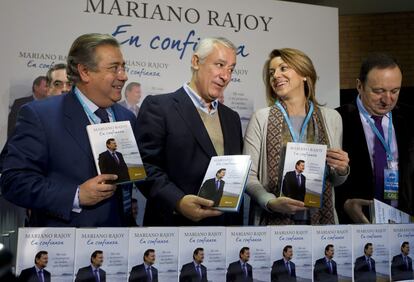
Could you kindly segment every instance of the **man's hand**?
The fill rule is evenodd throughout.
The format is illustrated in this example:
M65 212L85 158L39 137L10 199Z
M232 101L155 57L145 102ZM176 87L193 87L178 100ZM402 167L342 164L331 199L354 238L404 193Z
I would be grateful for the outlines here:
M280 197L273 199L269 200L267 204L267 208L272 211L287 214L295 214L296 212L306 210L305 205L304 207L304 202L296 200L291 198L285 197Z
M348 171L349 167L349 159L348 154L344 151L340 149L336 148L337 149L328 149L327 152L327 156L326 160L328 165L336 170L339 175L346 175Z
M195 195L186 195L177 203L176 208L178 212L187 218L195 222L199 221L205 218L210 217L218 216L222 215L222 212L211 208L214 204L213 201L202 198Z
M82 206L91 206L96 204L112 196L116 190L116 186L111 184L105 184L106 181L115 181L118 177L117 175L109 174L101 174L84 182L84 183L79 186L79 204Z
M348 199L344 204L344 209L354 223L360 223L369 224L370 222L364 214L362 210L363 205L364 206L368 206L370 205L372 201L363 199Z

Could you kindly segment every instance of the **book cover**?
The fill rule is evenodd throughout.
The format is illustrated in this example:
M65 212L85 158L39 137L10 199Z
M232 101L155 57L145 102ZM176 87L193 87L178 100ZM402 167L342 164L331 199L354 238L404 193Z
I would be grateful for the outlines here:
M283 170L283 178L281 184L281 195L305 202L305 206L312 207L321 207L322 200L321 202L325 181L326 153L327 149L326 145L287 142L287 145Z
M270 278L264 281L293 281L312 282L312 226L296 225L291 225L289 226L271 226L270 231L271 251L270 260L271 274ZM290 274L286 269L281 267L282 261L283 259L290 260Z
M51 281L64 282L73 282L75 242L75 228L19 228L18 237L17 255L16 260L16 274L20 275L23 270L34 267L35 257L39 252L43 251L47 252L47 265L44 269L50 273ZM45 255L40 255L45 258Z
M270 273L270 228L266 226L260 226L250 227L244 226L246 227L227 227L226 236L226 266L227 270L226 275L230 281L241 281L236 279L240 277L240 263L241 257L247 264L247 271L249 276L255 281L269 281Z
M391 281L414 281L413 264L413 257L410 251L411 248L414 248L414 224L393 224L389 226L389 242L390 254L389 258Z
M118 122L96 124L87 125L87 131L95 162L98 174L114 174L118 175L118 179L114 182L117 184L121 184L142 180L146 178L146 174L134 135L129 121L120 121Z
M205 274L208 280L208 281L221 282L225 282L226 258L226 227L181 227L179 230L179 259L180 281L191 281L189 280L185 280L189 273L188 266L193 264L193 255L205 268ZM202 247L202 251L197 249Z
M340 282L352 282L352 230L350 225L330 225L326 226L313 226L312 238L313 243L312 247L313 251L313 264L314 281L326 281L322 278L331 278L333 282L335 278ZM332 260L331 265L336 265L329 270L330 274L326 276L327 264L321 264L325 258Z
M129 232L128 228L86 228L84 229L77 229L76 234L75 262L74 271L75 277L79 277L79 279L85 279L85 273L90 274L92 257L96 258L96 264L99 265L100 273L106 276L106 281L108 282L127 281L128 263L128 238Z
M212 157L201 186L199 190L198 196L214 201L214 207L223 211L237 212L239 210L244 191L246 184L251 162L250 156L246 155L231 155L227 156L218 156Z
M370 210L371 222L374 224L378 224L399 223L410 223L411 221L410 215L392 206L382 202L374 198L370 206Z
M352 225L353 251L352 257L353 265L353 277L354 281L389 281L389 250L388 229L388 225Z
M152 264L151 267L155 268L158 277L158 281L177 281L178 277L178 257L179 235L177 227L149 227L147 228L130 228L129 231L128 279L132 279L129 281L147 281L145 273L143 268L144 260L147 265Z

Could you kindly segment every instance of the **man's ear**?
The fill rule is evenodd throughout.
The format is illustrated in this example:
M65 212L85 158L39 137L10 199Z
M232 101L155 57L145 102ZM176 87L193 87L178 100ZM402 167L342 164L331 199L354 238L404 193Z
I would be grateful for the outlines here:
M362 91L363 93L364 86L362 82L361 83L360 79L356 79L356 87L360 95L361 93Z
M191 62L192 69L195 71L197 71L199 68L200 63L200 59L198 55L196 54L195 53L192 57Z
M82 64L78 64L77 67L78 72L81 79L81 81L85 82L89 82L90 78L90 72L88 68L84 65Z

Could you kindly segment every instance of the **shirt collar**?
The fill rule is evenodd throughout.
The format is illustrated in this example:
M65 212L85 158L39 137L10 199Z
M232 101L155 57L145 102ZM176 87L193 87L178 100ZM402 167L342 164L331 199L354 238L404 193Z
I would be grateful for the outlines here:
M89 109L93 114L99 107L95 104L89 99L76 87L75 86L74 90L78 95L83 102Z
M186 83L183 86L183 87L185 91L192 101L196 108L197 108L209 114L213 114L217 111L218 105L218 99L215 99L215 100L211 102L211 109L209 113L208 109L209 110L207 105L199 95Z
M98 268L94 267L91 263L91 267L93 271L98 270L99 272L99 266Z

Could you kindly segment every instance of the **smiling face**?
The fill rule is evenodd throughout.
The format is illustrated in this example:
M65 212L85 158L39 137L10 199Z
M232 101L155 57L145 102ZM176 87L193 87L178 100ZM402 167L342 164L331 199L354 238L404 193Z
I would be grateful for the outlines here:
M118 101L122 98L122 89L128 78L124 67L125 63L121 52L119 48L111 45L100 45L95 50L96 70L92 70L82 65L78 65L79 72L82 80L82 84L78 86L84 95L86 96L98 106L104 108L109 107Z
M192 60L193 75L190 84L190 86L207 104L221 97L226 87L231 80L231 76L236 64L236 53L232 49L220 44L215 44L212 51L205 59L201 61L197 54L193 55Z
M395 106L398 100L400 90L402 81L402 73L398 67L393 67L384 69L374 68L369 71L365 83L363 83L357 78L357 88L364 106L370 115L383 116L392 110Z
M296 97L305 97L304 80L305 78L299 74L279 57L275 57L270 61L269 68L270 81L269 82L273 90L280 99L288 99Z

